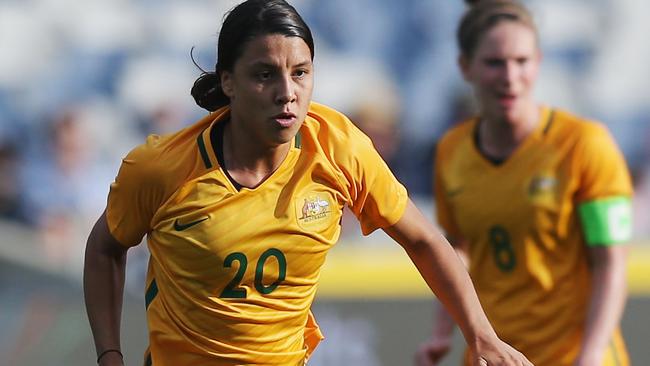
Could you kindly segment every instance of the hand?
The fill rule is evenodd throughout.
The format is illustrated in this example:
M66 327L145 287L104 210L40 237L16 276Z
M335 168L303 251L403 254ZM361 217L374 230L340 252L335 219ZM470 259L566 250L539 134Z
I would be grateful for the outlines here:
M436 366L447 354L451 348L451 338L447 336L445 337L435 337L429 341L420 345L415 357L415 364L418 366Z
M478 339L475 345L475 349L470 349L472 364L474 366L534 366L524 355L496 337L486 339Z

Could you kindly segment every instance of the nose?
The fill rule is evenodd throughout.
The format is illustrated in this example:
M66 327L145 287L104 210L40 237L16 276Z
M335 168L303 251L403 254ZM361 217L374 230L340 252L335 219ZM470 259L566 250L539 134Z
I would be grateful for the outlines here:
M287 76L282 78L278 83L277 89L275 97L275 102L280 105L292 103L296 100L296 95L295 86L291 77Z
M504 66L502 78L504 82L508 85L510 85L515 81L517 72L517 65L515 62L507 61Z

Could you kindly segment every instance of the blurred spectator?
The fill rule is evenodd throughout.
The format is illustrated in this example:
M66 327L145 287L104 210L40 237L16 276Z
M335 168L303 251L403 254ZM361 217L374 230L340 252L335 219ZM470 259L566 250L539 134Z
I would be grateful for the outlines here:
M108 185L112 181L117 169L103 162L100 155L102 143L97 134L105 132L80 108L68 107L55 117L42 138L33 140L34 150L29 152L25 161L22 184L25 189L28 219L41 234L45 255L50 261L64 268L72 263L80 266L85 232L94 218L98 217L102 210Z
M10 102L7 101L2 93L0 93L0 220L21 224L26 224L27 220L25 206L25 192L22 186L20 176L21 175L23 146L25 142L26 136L20 123L17 123L17 117L9 108Z
M23 195L20 187L18 166L19 167L18 151L14 142L4 141L0 141L0 177L3 177L0 180L0 219L21 222L25 220L22 204Z
M133 126L138 133L138 144L149 134L163 134L178 130L204 113L198 110L187 90L191 87L193 80L199 72L190 61L189 47L185 58L181 60L167 60L161 57L135 57L127 63L119 79L120 80L116 95L119 107L129 110L134 116ZM195 51L195 55L200 56L201 52Z
M399 122L397 115L397 110L393 109L390 105L395 104L395 99L389 99L377 98L376 102L366 101L361 103L351 112L350 117L357 126L372 140L375 147L384 160L391 166L397 167L398 163L394 159L400 144L400 140L401 136ZM385 109L380 106L383 102L387 102ZM391 98L396 98L394 94Z
M318 81L314 90L314 101L334 106L343 113L349 116L353 123L369 136L385 161L387 161L394 171L399 163L394 158L399 147L402 127L400 118L402 100L397 83L392 77L392 73L381 63L371 58L339 53L330 49L326 45L318 44L319 56L315 63L315 77Z

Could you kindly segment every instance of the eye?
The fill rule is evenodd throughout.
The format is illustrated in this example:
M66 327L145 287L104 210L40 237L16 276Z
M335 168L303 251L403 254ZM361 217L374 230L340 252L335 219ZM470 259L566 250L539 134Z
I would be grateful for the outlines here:
M257 79L261 81L265 81L269 80L272 76L272 75L271 71L267 70L262 70L256 74Z
M504 65L505 63L505 61L501 59L495 58L489 58L484 60L484 64L489 67L500 67Z
M519 65L525 65L529 60L529 58L527 57L518 57L520 58L516 58L518 59L516 60Z
M305 77L308 73L308 70L304 69L297 69L293 74L293 76L299 79L301 79Z

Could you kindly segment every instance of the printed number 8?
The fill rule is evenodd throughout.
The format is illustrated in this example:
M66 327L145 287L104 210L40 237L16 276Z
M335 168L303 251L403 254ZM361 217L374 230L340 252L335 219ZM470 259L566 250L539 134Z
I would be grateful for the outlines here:
M256 267L254 284L257 291L264 295L271 294L286 277L286 273L287 265L286 258L282 252L274 247L264 252L258 260ZM228 284L221 293L220 298L246 298L246 289L238 287L245 273L248 262L247 257L242 252L236 252L228 255L224 261L224 267L231 268L234 261L239 262L239 267L233 279ZM271 284L267 286L263 284L263 277L264 267L269 257L274 256L278 262L278 278Z
M516 267L516 258L513 247L512 247L509 235L505 228L501 226L493 226L489 232L489 239L492 247L495 263L500 270L504 272L510 272Z

